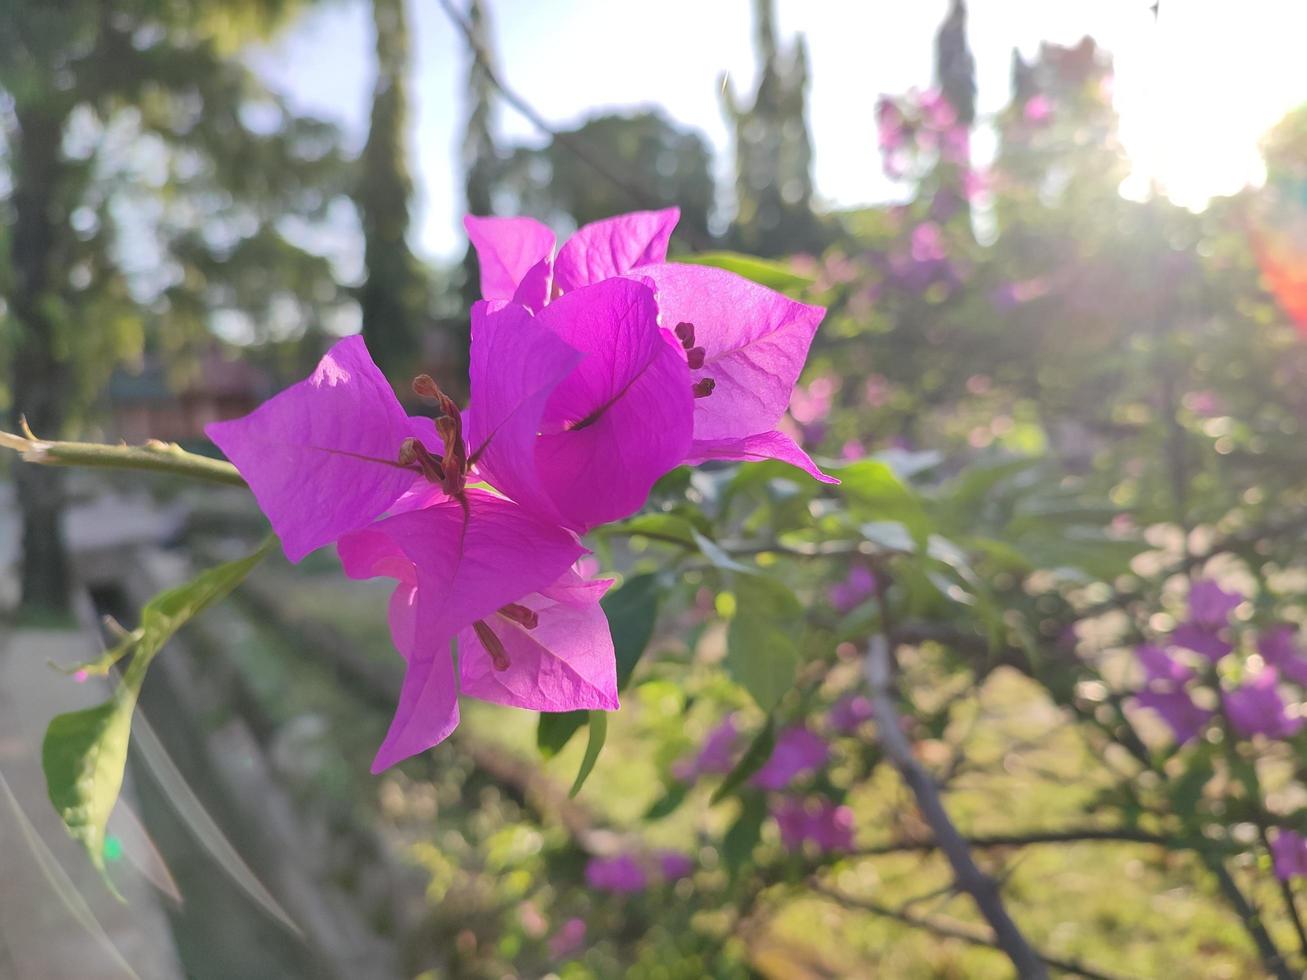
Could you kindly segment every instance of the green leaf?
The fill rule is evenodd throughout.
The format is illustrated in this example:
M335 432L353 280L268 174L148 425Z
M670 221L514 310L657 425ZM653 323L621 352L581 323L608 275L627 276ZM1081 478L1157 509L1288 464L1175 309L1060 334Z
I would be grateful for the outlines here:
M125 679L112 700L96 707L56 716L48 726L42 748L42 761L49 797L69 833L84 846L94 866L103 874L105 870L104 858L105 828L121 789L129 741L131 718L139 691L139 680L130 688ZM106 876L111 889L116 890Z
M134 708L151 660L178 629L205 608L228 594L262 559L277 540L270 536L253 554L203 572L192 581L159 594L143 608L140 625L128 638L133 641L132 659L111 699L99 706L54 717L47 729L42 748L42 762L49 798L71 835L83 844L94 866L104 873L105 827L121 790Z
M761 827L767 815L766 803L761 794L754 794L745 800L740 814L724 836L722 847L722 860L733 873L751 859L754 849L761 837Z
M693 537L694 525L687 517L669 513L651 513L637 516L628 520L605 527L600 533L611 535L643 536L653 540L677 544L690 548L696 546Z
M538 750L545 759L551 758L563 749L574 734L587 720L588 712L584 710L560 712L540 712L536 740Z
M862 524L859 529L865 539L882 550L907 553L915 553L917 543L910 530L898 521L875 521Z
M712 540L695 530L693 534L694 540L701 553L715 566L724 570L750 573L752 570L736 561L723 549Z
M654 821L662 819L668 816L679 808L686 798L689 788L688 784L677 780L669 786L663 796L652 804L643 815L644 821Z
M575 780L569 791L569 797L575 797L580 790L592 771L606 740L607 726L607 711L589 711L589 741Z
M712 795L709 805L715 805L732 793L765 764L771 756L775 746L775 728L773 718L769 716L763 728L750 744L741 758Z
M738 253L721 251L679 257L678 261L720 268L734 273L761 285L780 291L799 289L811 286L814 282L811 278L802 275L779 263Z
M802 626L803 608L790 589L775 579L759 575L743 574L735 577L735 611L728 630L725 664L732 677L748 691L763 710L770 712L792 687L800 658L798 635Z
M931 524L919 496L899 478L887 462L869 459L830 469L841 481L839 491L849 503L850 509L856 516L880 522L896 521L907 527L918 540L923 540L931 529Z
M628 578L621 587L605 596L601 604L610 624L617 665L617 681L619 691L624 690L630 680L635 668L653 636L660 596L656 574L647 573Z

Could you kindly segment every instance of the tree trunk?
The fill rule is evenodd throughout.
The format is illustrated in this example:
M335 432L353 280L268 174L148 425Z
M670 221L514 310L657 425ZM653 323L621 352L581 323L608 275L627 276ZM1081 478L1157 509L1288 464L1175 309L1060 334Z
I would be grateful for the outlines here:
M13 195L14 219L12 246L14 285L9 301L16 334L12 362L12 424L16 429L23 418L39 436L60 437L65 417L67 370L56 336L56 313L50 308L61 218L56 212L62 162L60 158L63 120L59 115L20 107L15 113L17 124L10 141L15 162ZM17 500L22 520L21 603L26 611L60 615L70 609L71 573L63 531L63 473L53 468L18 464L15 473Z

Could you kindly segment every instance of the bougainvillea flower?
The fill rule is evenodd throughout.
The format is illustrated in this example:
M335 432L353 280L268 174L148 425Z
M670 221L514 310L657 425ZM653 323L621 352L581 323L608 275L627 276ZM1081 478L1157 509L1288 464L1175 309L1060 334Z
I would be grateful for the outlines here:
M1206 726L1212 717L1212 712L1195 704L1184 689L1169 690L1147 689L1136 693L1135 698L1140 706L1155 711L1170 729L1178 745L1184 745L1196 738Z
M612 857L595 857L590 859L585 868L585 879L593 889L621 894L628 894L642 891L649 885L649 876L640 861L634 855L625 854Z
M772 753L768 760L750 780L752 784L768 790L782 790L800 776L821 768L829 759L829 748L825 740L807 728L800 726L786 728L778 737Z
M857 694L847 694L835 703L830 709L827 715L827 722L833 731L843 734L853 734L866 722L874 717L874 707L868 696Z
M710 731L698 753L693 758L676 763L673 767L673 773L680 781L691 782L706 774L728 774L736 763L741 737L734 715L729 715Z
M549 940L549 947L550 955L555 959L566 959L576 952L583 946L587 932L587 927L585 921L577 916L567 920Z
M690 856L676 850L663 850L658 852L656 856L660 875L664 881L671 882L690 876L694 870L694 861Z
M1159 683L1167 683L1178 686L1182 685L1193 677L1193 671L1172 657L1158 646L1145 644L1136 648L1135 654L1142 667L1151 686L1155 686Z
M662 324L673 327L686 349L695 390L693 442L686 463L711 459L742 460L773 458L795 465L825 483L839 482L823 474L792 439L777 430L807 356L809 346L826 310L804 304L722 269L670 263L637 268L632 275L653 283Z
M693 443L683 462L693 463L711 459L744 460L775 458L799 467L825 482L839 482L822 474L795 442L777 430L825 309L802 304L723 269L664 263L668 240L679 216L678 208L662 211L629 213L582 227L551 260L552 235L531 219L465 218L469 236L491 278L483 271L483 296L487 299L510 299L534 312L541 312L571 293L621 275L648 282L656 289L658 320L690 369L695 397ZM522 238L530 239L529 256L523 252Z
M1307 659L1297 642L1298 629L1292 625L1278 624L1260 632L1257 643L1258 649L1266 663L1276 667L1282 676L1302 686L1307 686Z
M1214 662L1219 660L1232 650L1233 646L1225 636L1225 631L1217 628L1202 626L1195 623L1182 623L1170 634L1169 641L1176 646L1196 652Z
M616 278L563 295L533 317L520 306L477 303L472 312L471 376L473 393L468 432L469 457L486 480L528 509L579 532L628 516L643 504L655 481L683 461L690 444L694 399L689 369L682 353L658 326L653 292L641 282ZM533 411L520 410L506 427L496 407L526 404L530 401ZM523 338L535 338L543 358L522 355ZM557 348L538 342L543 333Z
M1244 600L1244 596L1239 593L1222 589L1214 580L1202 579L1192 583L1188 599L1190 621L1199 626L1211 629L1217 629L1228 625L1231 614Z
M852 809L823 799L794 799L786 798L774 805L772 814L777 822L783 846L790 851L799 851L806 842L811 842L822 852L852 850L854 825Z
M1303 728L1304 720L1300 717L1289 716L1285 703L1277 689L1279 674L1274 666L1266 666L1258 674L1224 695L1224 705L1231 724L1237 733L1245 737L1261 734L1277 739L1290 738Z
M664 261L671 235L680 217L678 207L663 210L630 213L584 225L553 255L555 236L547 227L534 219L466 216L463 222L480 264L482 297L487 300L514 300L536 312L555 296L614 277L625 275L635 267Z
M571 569L553 584L517 601L507 615L501 612L494 629L502 651L474 624L463 629L458 636L460 686L463 694L487 701L537 711L575 710L581 708L618 710L615 652L608 624L599 602L613 580L587 581ZM507 670L496 660L503 654L507 654Z
M438 444L431 419L407 417L388 382L372 362L361 337L354 336L335 344L308 378L284 390L243 418L210 424L205 431L243 475L279 537L288 559L293 562L381 515L414 484L420 475L398 463L404 441L418 437L430 450Z
M876 593L876 577L864 564L854 564L850 568L845 578L829 588L828 596L833 607L841 612L848 613Z
M1307 877L1307 838L1295 831L1277 827L1276 835L1271 841L1270 847L1276 876L1282 880L1287 881L1294 877Z
M546 685L531 696L531 707L552 710L616 707L615 675L611 681L588 657L580 665L536 639L523 639L518 634L537 629L567 605L547 606L540 600L585 551L569 532L541 521L510 501L473 489L458 498L443 496L420 508L391 516L342 538L338 547L345 573L353 578L391 577L398 581L389 606L392 640L408 662L395 718L372 766L376 773L445 739L458 724L458 684L450 644L464 630L471 628L479 642L460 650L460 673L469 678L477 697L491 692L495 701L512 704L521 691L543 681ZM487 659L491 669L511 675L492 688L484 678ZM607 624L591 619L586 625L606 633ZM603 642L593 637L581 649L589 650ZM547 624L541 636L555 633Z
M1027 100L1022 109L1022 114L1025 121L1035 125L1043 124L1051 118L1053 110L1053 103L1047 96L1038 92Z

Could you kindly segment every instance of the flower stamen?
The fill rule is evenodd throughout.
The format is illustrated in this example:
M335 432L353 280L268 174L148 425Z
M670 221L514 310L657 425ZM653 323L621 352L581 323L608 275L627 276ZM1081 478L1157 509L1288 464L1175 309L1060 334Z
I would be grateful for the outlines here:
M489 655L496 670L501 672L509 669L510 661L506 650L501 640L484 620L478 620L473 623L474 631Z
M510 603L498 609L498 614L509 621L517 624L528 630L535 629L539 621L539 617L537 612L519 603Z

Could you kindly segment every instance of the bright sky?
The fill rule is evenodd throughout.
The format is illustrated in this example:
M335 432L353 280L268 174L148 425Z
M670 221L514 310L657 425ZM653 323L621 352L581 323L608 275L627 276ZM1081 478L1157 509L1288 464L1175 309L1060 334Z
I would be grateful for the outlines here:
M1001 109L1009 99L1011 48L1031 54L1042 39L1071 45L1088 33L1116 55L1115 99L1122 118L1122 135L1135 166L1134 192L1157 180L1177 202L1196 207L1213 195L1231 193L1261 176L1256 139L1286 111L1307 100L1307 0L1163 0L1156 24L1145 0L971 0L968 38L976 58L981 113ZM749 0L661 0L656 6L624 0L488 0L496 49L504 78L553 124L567 126L597 110L661 105L673 119L702 131L716 151L718 173L726 182L731 174L730 136L717 99L720 75L727 73L747 92L754 76ZM896 192L880 171L873 112L877 95L930 86L934 35L948 0L777 0L778 26L782 39L801 31L808 38L811 74L809 119L815 146L815 182L820 197L834 206L849 206L885 200ZM465 52L459 36L434 0L408 0L416 55L411 147L419 190L414 247L429 258L451 259L463 251L458 153L464 109ZM339 121L356 148L365 139L373 73L372 28L366 0L347 0L317 8L273 47L254 56L255 66L296 108ZM534 128L503 106L499 122L504 138L539 140Z

